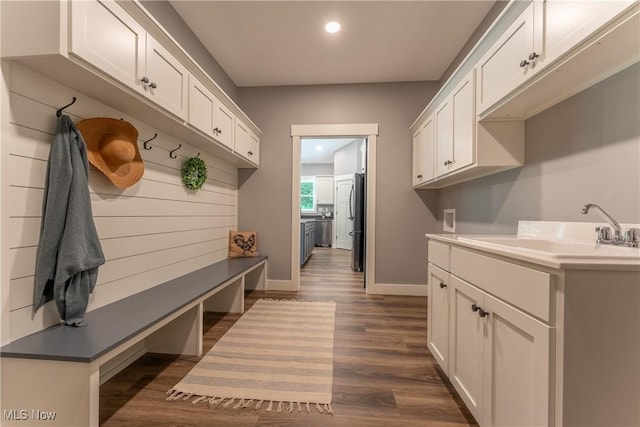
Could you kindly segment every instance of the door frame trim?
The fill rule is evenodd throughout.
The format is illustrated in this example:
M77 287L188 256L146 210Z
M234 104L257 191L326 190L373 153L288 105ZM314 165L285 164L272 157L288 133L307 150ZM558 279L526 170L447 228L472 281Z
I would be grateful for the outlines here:
M378 133L378 123L362 123L360 124L341 124L291 125L292 149L292 185L291 190L292 194L291 217L291 291L298 291L300 287L300 267L299 263L300 241L300 163L301 139L317 137L354 137L367 138L367 147L366 170L367 175L366 186L366 243L365 254L366 260L365 283L366 293L375 284L375 232L376 214L375 210L376 202L376 144Z

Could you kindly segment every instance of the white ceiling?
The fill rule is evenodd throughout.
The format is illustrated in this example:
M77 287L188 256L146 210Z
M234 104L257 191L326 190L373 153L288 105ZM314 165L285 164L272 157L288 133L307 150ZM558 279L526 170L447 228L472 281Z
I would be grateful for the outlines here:
M171 4L238 87L321 84L439 80L460 50L494 3L494 0L445 1L211 1L171 0ZM330 20L337 20L342 26L342 30L334 35L324 32L324 24Z
M334 164L334 153L356 139L352 138L333 138L329 139L317 138L307 138L301 140L301 163L308 164Z

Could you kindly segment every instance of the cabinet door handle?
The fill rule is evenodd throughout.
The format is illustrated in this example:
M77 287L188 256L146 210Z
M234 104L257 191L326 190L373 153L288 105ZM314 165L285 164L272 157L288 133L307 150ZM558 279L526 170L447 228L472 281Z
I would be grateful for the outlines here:
M418 180L419 179L422 179L423 175L421 174L417 175Z
M248 151L248 155L251 156L253 155L253 152L252 151Z
M149 79L146 77L142 77L141 80L142 83L147 84L149 83Z
M445 283L441 282L440 281L439 285L441 289L446 288L447 286Z
M540 56L535 52L533 52L529 55L528 59L530 60L534 60Z
M520 67L524 67L523 68L530 64L530 62L525 59L523 59L520 63Z
M489 315L490 314L489 312L484 310L481 307L479 310L479 316L481 317L485 317Z
M472 304L471 308L473 312L478 312L476 311L481 310L481 307L474 303L475 304Z
M150 84L149 86L153 89L157 88L157 85L154 83L150 83Z

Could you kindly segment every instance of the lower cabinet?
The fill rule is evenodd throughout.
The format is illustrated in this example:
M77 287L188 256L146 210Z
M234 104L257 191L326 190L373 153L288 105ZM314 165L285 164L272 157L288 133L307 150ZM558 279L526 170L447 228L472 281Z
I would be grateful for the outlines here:
M432 264L429 264L428 271L428 282L427 333L428 347L434 357L445 372L448 372L449 356L449 308L450 304L449 299L449 273L439 268Z
M312 220L310 221L301 222L300 229L300 266L304 265L312 253L315 245L315 221Z
M427 340L429 349L472 414L481 426L547 426L553 424L552 385L553 371L550 365L552 358L552 344L555 329L509 302L510 296L501 299L500 295L491 294L480 286L484 281L483 273L478 273L477 284L468 278L462 279L456 275L454 262L449 268L449 253L430 244L428 272L428 311ZM505 272L500 280L518 280ZM480 271L488 267L479 265L470 270Z
M452 297L450 320L450 352L452 356L448 366L448 373L450 380L471 412L482 426L506 425L511 426L549 426L550 414L549 402L550 396L550 361L551 328L506 303L459 279L452 275L450 280Z

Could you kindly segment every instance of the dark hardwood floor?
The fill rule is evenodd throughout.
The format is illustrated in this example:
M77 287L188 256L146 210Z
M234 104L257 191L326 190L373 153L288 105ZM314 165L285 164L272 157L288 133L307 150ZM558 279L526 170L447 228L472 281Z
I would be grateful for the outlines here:
M438 372L435 361L426 348L426 302L424 297L410 297L367 295L363 288L363 274L351 272L349 252L332 249L317 248L301 272L301 290L295 293L254 291L246 294L245 305L247 310L260 297L293 298L312 300L334 300L337 304L334 352L333 415L313 413L283 413L193 405L190 401L166 402L165 393L197 364L198 358L147 353L100 388L100 423L104 426L383 426L467 426L476 424L451 387ZM208 351L240 315L207 313L205 317L204 352Z

